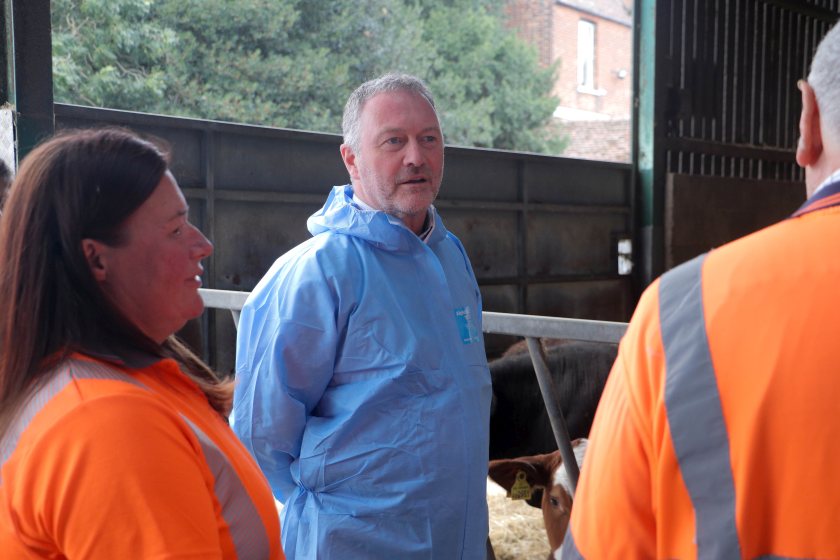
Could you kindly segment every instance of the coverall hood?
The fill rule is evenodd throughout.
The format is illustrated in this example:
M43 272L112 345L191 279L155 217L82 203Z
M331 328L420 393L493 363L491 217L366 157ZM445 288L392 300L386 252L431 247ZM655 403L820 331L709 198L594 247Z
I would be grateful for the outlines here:
M354 193L352 185L334 186L323 207L307 220L307 228L313 236L328 231L348 235L362 239L383 250L397 252L408 252L417 241L416 235L404 225L400 219L380 211L373 211L362 209L352 203ZM428 240L429 245L437 243L446 237L446 230L435 209L431 206L431 215L436 224Z

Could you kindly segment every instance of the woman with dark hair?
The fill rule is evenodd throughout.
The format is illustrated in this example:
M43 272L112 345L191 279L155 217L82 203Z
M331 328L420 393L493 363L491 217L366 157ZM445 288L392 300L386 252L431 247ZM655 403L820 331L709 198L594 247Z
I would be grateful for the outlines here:
M212 244L187 220L187 204L159 148L126 131L111 129L65 133L43 143L25 159L12 186L0 230L0 549L4 558L122 559L127 558L282 558L276 509L267 481L227 424L233 381L221 379L172 335L190 319L200 315L204 307L198 291L203 260L212 253Z

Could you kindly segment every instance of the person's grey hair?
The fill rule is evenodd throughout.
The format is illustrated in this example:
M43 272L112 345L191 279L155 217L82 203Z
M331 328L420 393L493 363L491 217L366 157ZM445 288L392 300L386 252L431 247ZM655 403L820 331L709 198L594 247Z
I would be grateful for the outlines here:
M840 138L840 70L840 24L836 24L825 36L820 43L812 61L810 71L807 80L813 89L819 105L820 113L825 124L830 128L830 132L833 137Z
M434 110L435 103L431 92L423 80L412 75L396 73L389 73L364 83L351 94L345 106L342 122L342 130L344 142L355 152L359 151L361 134L360 123L362 110L366 102L376 95L385 92L405 91L415 93L427 100Z

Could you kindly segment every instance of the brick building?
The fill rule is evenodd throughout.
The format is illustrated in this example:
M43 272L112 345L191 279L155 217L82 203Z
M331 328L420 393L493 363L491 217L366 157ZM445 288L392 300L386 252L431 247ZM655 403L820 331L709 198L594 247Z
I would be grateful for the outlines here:
M507 24L522 37L537 48L541 63L547 65L559 60L554 94L561 100L555 113L559 126L569 135L570 143L563 155L574 157L620 161L630 161L630 135L632 56L632 0L507 0Z

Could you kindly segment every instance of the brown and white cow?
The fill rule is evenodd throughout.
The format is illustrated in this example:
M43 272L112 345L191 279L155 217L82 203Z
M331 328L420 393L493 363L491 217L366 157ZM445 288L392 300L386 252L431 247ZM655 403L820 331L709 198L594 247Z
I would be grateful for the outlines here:
M541 507L545 526L552 553L548 558L554 558L554 554L558 551L563 541L569 521L573 498L572 488L559 451L555 451L551 453L507 459L494 460L489 462L489 477L509 492L517 481L517 475L525 480L530 487L543 489ZM584 439L576 439L572 444L578 467L582 464L588 441Z

